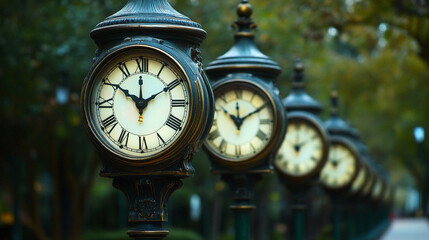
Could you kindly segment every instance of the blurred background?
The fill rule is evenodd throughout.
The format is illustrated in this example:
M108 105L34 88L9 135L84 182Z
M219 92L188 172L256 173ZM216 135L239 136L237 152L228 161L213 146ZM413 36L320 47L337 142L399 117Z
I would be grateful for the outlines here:
M96 46L88 35L95 25L121 8L127 1L113 0L0 0L0 11L2 22L0 29L0 82L1 130L2 134L0 164L0 239L125 239L127 202L124 195L111 186L111 179L98 177L100 164L96 153L81 124L79 101L82 82L91 65ZM429 132L429 0L253 0L253 20L259 25L255 40L260 50L278 62L284 70L277 82L283 98L289 93L293 62L298 58L303 61L308 82L307 88L310 94L325 106L324 117L328 117L330 89L336 88L340 95L341 115L359 130L372 155L387 169L396 188L395 212L396 216L421 216L428 213L429 139L415 139L413 133L417 126ZM234 226L229 204L229 188L210 172L210 164L204 152L200 151L194 158L195 176L184 180L184 186L172 196L169 202L169 225L172 232L167 239L233 239ZM201 48L205 65L232 47L233 33L230 24L237 18L235 10L239 0L170 0L171 4L180 12L202 25L209 34ZM258 186L255 201L258 207L253 213L252 230L255 239L280 239L288 229L288 209L287 194L275 175L265 177ZM316 190L310 211L314 238L324 239L324 233L329 232L329 200Z

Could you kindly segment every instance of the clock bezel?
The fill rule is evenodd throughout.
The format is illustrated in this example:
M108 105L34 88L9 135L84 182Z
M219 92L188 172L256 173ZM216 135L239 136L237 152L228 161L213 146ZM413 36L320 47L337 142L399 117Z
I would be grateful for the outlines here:
M338 136L332 136L331 139L331 146L336 145L334 144L341 145L346 148L351 152L354 157L354 160L355 170L352 176L349 180L349 181L342 185L338 186L332 186L327 184L321 179L320 181L322 186L326 189L332 191L338 191L336 192L345 191L351 189L353 182L355 181L362 166L360 157L359 152L355 145L351 141L344 137Z
M189 76L194 73L189 65L186 61L179 61L185 58L165 45L142 41L140 41L124 43L106 51L101 55L93 65L83 84L81 99L82 117L85 128L91 139L102 153L112 159L128 166L140 166L157 165L163 163L167 166L173 163L165 163L177 158L183 154L183 150L196 139L198 133L191 129L201 123L195 123L196 106L193 100L201 94L200 86L192 83L198 81L191 81ZM127 154L117 150L106 138L101 130L95 124L96 119L93 119L95 109L91 105L91 98L100 76L109 65L117 59L124 55L129 54L134 55L136 51L148 52L152 55L168 61L174 64L173 68L177 70L179 74L184 77L183 82L189 97L187 122L183 126L182 132L167 146L161 151L149 156L135 156Z
M277 156L273 163L273 164L276 169L281 175L283 177L287 180L299 182L306 182L307 180L318 176L322 168L325 164L327 160L329 151L330 139L324 126L320 119L313 115L307 112L301 111L294 111L288 113L287 120L289 124L296 123L312 125L312 128L318 132L322 139L322 155L321 159L319 163L313 170L302 175L294 175L289 172L284 170L282 166L277 163Z
M274 134L279 132L283 132L282 126L280 123L285 117L284 111L277 111L282 108L280 100L276 101L275 96L272 92L268 90L272 87L252 75L233 74L214 83L213 82L212 87L216 102L217 93L222 92L228 87L230 92L238 86L254 89L260 93L271 105L273 115L272 132L267 144L257 153L246 158L240 159L231 158L221 154L212 148L208 142L207 137L204 141L203 145L210 158L219 165L233 171L246 171L266 162L273 153L272 150L279 147L279 143L281 143L281 138L280 134Z

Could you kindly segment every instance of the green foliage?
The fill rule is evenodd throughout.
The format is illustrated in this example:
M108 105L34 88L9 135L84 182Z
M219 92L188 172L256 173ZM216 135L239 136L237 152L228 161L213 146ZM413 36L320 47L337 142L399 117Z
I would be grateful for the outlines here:
M8 138L1 146L0 169L1 199L10 199L13 194L12 182L16 176L21 176L21 197L25 199L23 215L28 219L24 228L36 233L34 239L60 239L62 211L73 213L73 223L79 225L86 215L84 229L101 227L122 228L118 215L123 205L117 191L111 187L110 180L100 180L96 173L99 167L94 150L81 125L80 119L79 96L82 82L90 66L96 46L89 36L91 29L100 21L117 11L124 5L124 1L98 0L24 1L8 1L0 10L2 20L0 46L0 77L2 85L0 97L2 132ZM259 27L254 36L257 46L267 55L279 63L283 70L277 82L282 96L289 94L292 64L297 57L303 60L308 83L307 90L325 106L324 118L328 115L330 90L334 87L339 90L342 115L360 130L363 139L376 159L388 168L394 183L415 184L426 174L417 159L417 151L411 129L419 125L429 130L427 99L429 95L429 18L411 6L404 8L397 4L405 1L376 0L346 1L342 0L298 1L269 0L265 1L253 0L253 19ZM236 18L235 7L239 1L170 0L176 9L202 25L209 35L201 47L205 65L227 51L232 44L234 32L230 26ZM219 186L219 177L211 175L209 161L201 150L194 158L195 177L184 180L184 187L173 195L169 203L171 225L203 232L204 226L189 221L189 198L194 193L200 194L205 206L214 206L216 197L227 198L224 190L212 190ZM277 218L282 208L276 188L267 188L275 181L275 176L261 185L271 197L269 214ZM220 215L223 219L220 229L223 240L231 236L232 220L225 217L229 212L226 202L221 202ZM69 99L64 105L57 101L56 94L59 87L68 89ZM70 202L60 200L62 188L70 192ZM87 215L96 212L99 218L109 219L99 225L92 223L99 220ZM207 210L202 218L209 224L214 213ZM12 204L2 200L2 211L10 211ZM11 170L16 160L20 165L18 173ZM79 226L71 224L76 234L70 238L80 235ZM87 232L85 238L91 239L102 237ZM186 239L192 239L191 233L183 233ZM335 30L337 34L328 35L328 29ZM171 230L171 237L181 233ZM52 223L52 229L46 229L47 223ZM122 229L117 238L124 238ZM426 141L423 149L429 149ZM95 176L95 187L91 188Z

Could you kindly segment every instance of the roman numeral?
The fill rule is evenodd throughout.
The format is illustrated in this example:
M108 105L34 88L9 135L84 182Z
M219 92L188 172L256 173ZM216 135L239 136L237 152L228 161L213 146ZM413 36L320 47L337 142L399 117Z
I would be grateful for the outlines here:
M157 75L158 78L159 76L166 65L167 64L163 64L160 69Z
M315 161L313 162L318 162L319 160L319 159L313 156L312 155L311 160Z
M129 132L128 132L124 129L122 129L121 133L118 139L118 142L122 144L124 141L125 139L125 146L127 146L129 137Z
M180 81L177 79L173 81L167 85L167 89L170 91L176 87L180 84Z
M269 124L273 122L272 121L271 119L261 119L260 122L261 125Z
M118 67L122 72L125 77L123 78L125 78L129 77L130 73L125 63L120 63L118 66Z
M263 141L267 140L266 134L261 130L259 130L256 135L261 141Z
M209 132L208 139L209 140L214 140L220 136L220 134L217 128L216 130L210 133Z
M110 102L114 99L112 98L105 100L106 99L100 98L104 100L102 102L98 102L99 108L112 108L113 104L113 102ZM104 104L106 103L109 105L103 105ZM103 106L101 106L102 104Z
M148 149L148 148L146 140L146 138L144 137L139 136L139 149L142 150L143 153L142 147L143 149L143 143L146 150Z
M176 131L180 129L181 121L181 120L176 117L172 115L170 115L167 120L166 125L175 130Z
M138 69L141 73L146 72L148 72L148 62L149 62L147 58L139 57L141 58L136 59Z
M221 95L220 97L219 95L219 99L220 99L226 103L227 103L227 100L225 95Z
M116 123L116 119L115 119L114 115L112 115L102 121L103 126L106 128L107 128L111 125L115 123Z
M238 158L241 154L241 145L235 145L235 154L237 157Z
M172 107L185 107L185 100L172 100Z
M158 141L159 145L161 145L161 142L164 146L166 144L162 137L158 134L160 133L157 133Z
M241 99L243 95L243 91L240 89L236 89L238 90L234 90L235 94L237 99Z
M219 146L219 148L220 152L223 153L226 151L227 145L226 141L223 139L222 140Z
M250 145L253 151L253 153L256 153L256 149L252 143L250 143Z
M112 84L109 79L105 78L104 80L103 78L103 83L106 85L112 86L112 87L115 91L117 89L119 85L117 84Z

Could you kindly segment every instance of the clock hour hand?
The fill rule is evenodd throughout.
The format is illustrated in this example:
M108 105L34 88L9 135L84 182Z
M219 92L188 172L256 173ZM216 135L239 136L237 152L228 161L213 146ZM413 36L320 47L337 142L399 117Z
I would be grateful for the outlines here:
M117 87L116 88L121 90L125 95L125 96L129 97L136 103L137 103L139 99L138 97L134 95L129 93L129 90L121 88L119 85L120 84L112 84L113 87Z
M223 107L221 107L224 113L228 115L233 121L237 128L237 133L239 133L241 124L240 121L240 119L235 116L236 115L231 114Z

